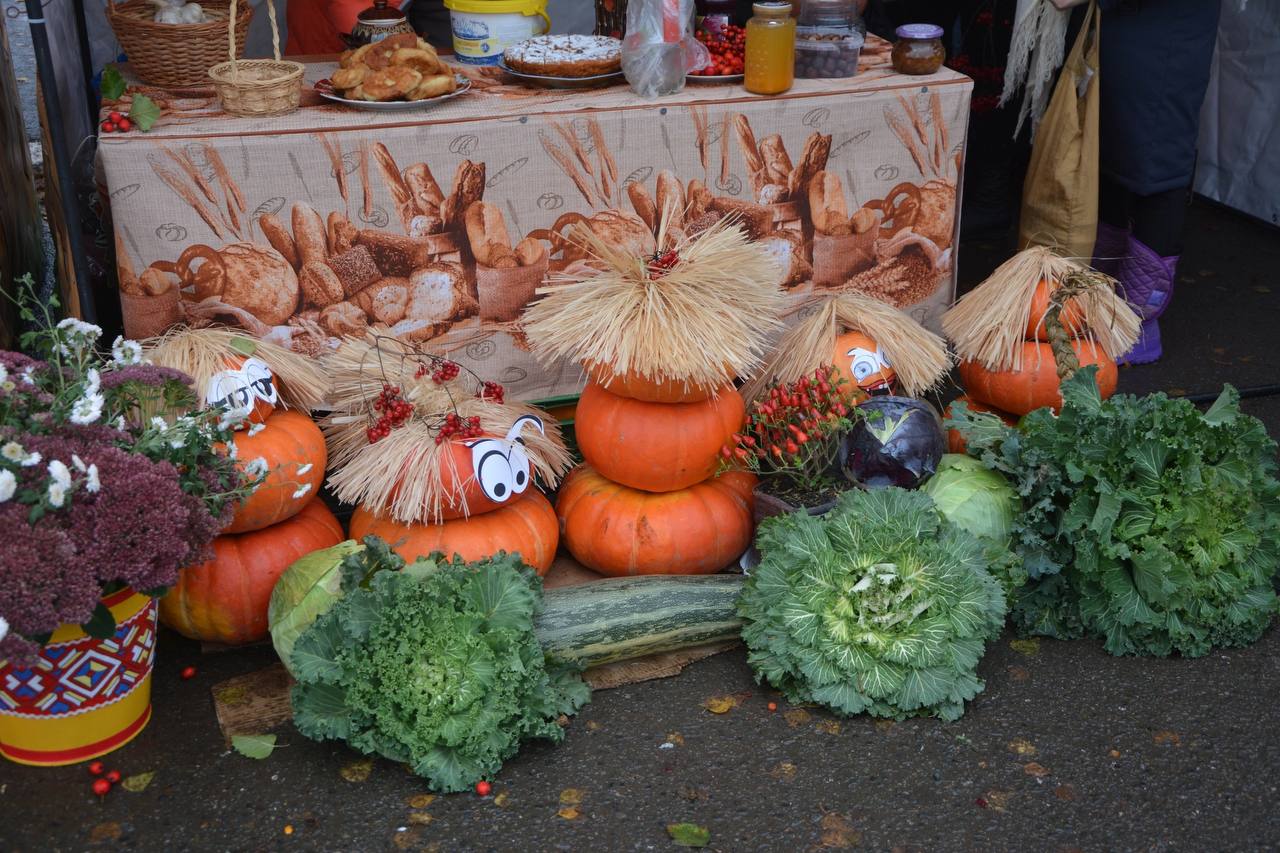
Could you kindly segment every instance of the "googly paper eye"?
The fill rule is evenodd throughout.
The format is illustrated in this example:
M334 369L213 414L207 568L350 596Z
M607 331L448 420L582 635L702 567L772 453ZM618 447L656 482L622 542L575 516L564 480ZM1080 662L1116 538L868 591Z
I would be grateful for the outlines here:
M496 502L505 502L515 493L515 481L510 460L508 459L509 447L503 442L487 439L472 446L474 472L477 481L486 497ZM527 471L525 477L527 481Z
M241 371L221 371L210 378L206 389L205 402L207 409L223 409L233 414L247 416L252 410L255 398Z
M512 488L515 494L524 494L532 479L530 461L526 452L521 445L517 445L512 448L509 458L510 467L512 472Z
M255 398L273 406L278 402L278 390L271 370L264 362L255 358L247 358L242 365L240 371L243 375Z

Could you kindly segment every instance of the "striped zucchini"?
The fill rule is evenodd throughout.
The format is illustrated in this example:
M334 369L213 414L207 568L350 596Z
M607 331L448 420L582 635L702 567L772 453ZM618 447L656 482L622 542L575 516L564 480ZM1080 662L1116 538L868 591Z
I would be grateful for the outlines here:
M545 591L543 611L535 617L534 632L550 661L578 664L583 668L740 637L742 622L735 609L744 579L741 575L718 574L702 576L643 576L611 579Z

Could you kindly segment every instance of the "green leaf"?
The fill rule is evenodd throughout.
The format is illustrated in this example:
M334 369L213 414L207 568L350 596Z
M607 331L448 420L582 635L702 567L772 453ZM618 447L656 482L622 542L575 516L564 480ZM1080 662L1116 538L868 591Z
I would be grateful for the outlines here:
M156 774L155 770L126 777L121 783L121 787L133 793L139 793L143 791L150 785Z
M251 357L256 353L258 346L257 342L250 338L238 335L231 338L228 342L228 347L234 352L246 357Z
M149 131L154 124L161 116L161 111L158 105L147 96L140 94L134 94L129 112L129 117L140 130L144 132Z
M114 635L117 625L114 615L106 605L99 601L96 605L90 620L81 624L81 628L87 635L96 639L109 639Z
M276 734L260 734L258 735L237 735L232 737L232 746L235 751L248 758L260 760L269 757L276 747Z
M115 100L121 97L126 90L126 84L123 77L114 65L107 65L103 70L101 77L101 97L106 100Z
M1202 416L1205 423L1214 426L1231 423L1234 419L1240 415L1239 406L1239 392L1230 384L1224 386L1219 396L1208 410Z
M667 825L667 832L674 843L679 846L693 848L703 848L709 844L711 835L707 828L690 823L675 823Z

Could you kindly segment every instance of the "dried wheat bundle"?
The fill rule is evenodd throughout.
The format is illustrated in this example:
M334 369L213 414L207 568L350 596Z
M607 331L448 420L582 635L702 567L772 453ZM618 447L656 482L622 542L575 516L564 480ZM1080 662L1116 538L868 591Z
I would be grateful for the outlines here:
M779 328L783 296L779 286L783 272L762 244L751 242L741 226L727 221L677 245L675 259L640 257L625 252L582 225L575 226L569 237L589 253L589 264L551 279L551 285L537 291L546 297L525 309L525 329L536 354L545 361L564 359L608 366L616 374L632 373L654 381L674 381L716 387L753 372L760 364L769 334ZM665 234L665 220L658 235Z
M827 299L818 304L814 312L788 331L779 342L774 354L759 376L746 386L743 394L751 401L774 382L794 382L831 362L836 340L841 334L852 331L862 332L879 344L904 390L910 395L918 395L939 384L951 366L951 358L941 337L927 330L909 315L884 302L858 292L848 292Z
M216 374L235 367L239 358L254 357L265 363L273 373L282 406L309 411L323 406L329 390L328 379L320 364L311 358L266 341L247 336L243 330L219 326L200 328L176 327L157 337L142 341L145 358L157 365L181 370L194 378L197 398L203 401L209 380Z
M1115 281L1077 260L1063 257L1044 247L1032 247L1018 253L995 270L985 281L961 298L942 318L942 327L961 359L976 361L993 371L1021 370L1023 348L1019 345L1026 335L1036 289L1041 281L1046 282L1052 294L1068 276L1086 276L1091 283L1084 292L1070 299L1069 304L1080 313L1086 326L1085 336L1097 342L1113 358L1127 353L1138 339L1141 318L1115 290Z
M452 380L436 383L430 369L444 360L425 354L400 339L370 336L364 339L347 338L324 362L333 381L332 414L320 422L329 448L329 487L341 501L358 504L402 523L439 523L446 505L468 512L464 490L475 474L471 469L460 470L450 441L436 442L446 415L454 412L463 420L476 416L486 437L505 437L519 418L532 415L543 421L545 433L529 426L520 432L532 469L543 482L553 486L572 463L555 420L533 406L477 396L477 379L465 371ZM408 421L372 443L367 431L377 415L372 406L385 384L395 386L414 409Z

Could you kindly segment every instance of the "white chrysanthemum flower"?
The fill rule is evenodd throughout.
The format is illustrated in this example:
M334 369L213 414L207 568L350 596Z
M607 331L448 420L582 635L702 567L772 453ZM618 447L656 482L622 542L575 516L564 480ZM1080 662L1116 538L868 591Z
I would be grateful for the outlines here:
M54 483L60 485L65 488L70 488L71 484L71 473L66 464L54 458L47 466L47 471Z
M238 455L238 448L234 440L229 440L225 445L227 456L230 459L235 460Z
M16 492L17 481L15 476L12 471L5 469L0 469L0 503L10 500Z
M98 493L101 488L101 484L99 476L99 472L96 464L90 464L86 472L85 485L86 490L91 493Z
M142 359L142 346L136 341L126 339L118 335L111 347L113 363L123 366L133 365L140 363Z
M0 365L0 383L5 383L8 379L8 370L4 365Z
M82 459L78 455L73 453L72 458L72 466L79 472L83 473L87 470L86 465Z
M101 415L105 400L102 394L96 393L81 398L73 405L70 419L72 423L83 425L91 424L97 421Z
M9 625L7 621L4 617L0 616L0 640L4 639L7 634L9 629Z
M11 462L20 463L26 459L27 454L24 448L16 441L8 441L0 447L0 456Z
M57 482L51 482L48 486L47 495L50 505L56 508L62 507L66 501L67 487Z
M167 442L172 449L180 449L184 447L186 442L184 436L178 435Z
M266 426L265 423L260 422L251 424L248 428L247 433L248 437L253 437L263 430Z
M297 466L296 473L298 476L304 475L310 471L313 467L313 463L306 463L306 464Z
M27 366L21 371L20 376L25 385L34 385L35 383L33 376L33 366Z
M262 476L268 471L268 464L264 457L257 457L249 462L246 466L245 471L250 477L255 478Z
M292 498L296 500L303 497L310 491L312 487L310 483L305 483L292 493Z
M228 409L221 413L218 423L218 428L222 430L234 429L244 422L246 417L246 413L242 411L237 411Z
M98 370L94 368L89 368L86 372L86 384L84 392L84 397L91 397L99 393L101 382L100 375Z
M23 460L19 464L23 467L32 467L39 464L42 460L42 455L38 452L28 452Z
M160 431L166 431L169 427L169 423L164 418L157 416L152 416L150 423L153 428Z

